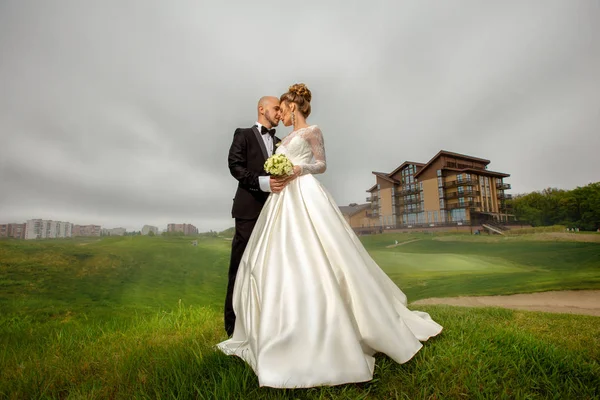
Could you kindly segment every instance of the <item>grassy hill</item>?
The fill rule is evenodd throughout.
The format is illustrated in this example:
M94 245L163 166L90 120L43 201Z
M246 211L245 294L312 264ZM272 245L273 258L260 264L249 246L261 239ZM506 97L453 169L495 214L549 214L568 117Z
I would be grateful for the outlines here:
M598 398L600 375L600 318L492 309L475 309L420 305L446 328L440 337L430 340L412 361L400 366L384 356L378 356L375 380L370 383L318 389L287 391L258 388L255 376L243 362L214 351L213 345L224 339L221 314L231 242L220 238L202 238L192 247L190 237L133 237L48 241L0 241L0 398L349 398ZM489 241L485 238L387 234L361 238L372 256L412 300L435 296L515 293L547 290L600 288L600 244L566 241L506 240ZM402 245L389 248L397 239Z

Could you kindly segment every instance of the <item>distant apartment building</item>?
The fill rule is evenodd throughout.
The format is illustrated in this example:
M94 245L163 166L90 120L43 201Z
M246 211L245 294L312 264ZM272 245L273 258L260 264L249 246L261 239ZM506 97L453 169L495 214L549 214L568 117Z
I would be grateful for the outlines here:
M59 238L63 238L72 237L72 234L73 224L68 222L57 222L57 226L56 230L58 239Z
M144 235L149 235L151 231L152 232L156 235L158 235L158 227L148 225L144 225L141 231L141 234Z
M72 236L75 237L88 237L101 236L101 226L97 225L73 225Z
M26 231L26 223L10 223L8 224L0 224L0 238L7 237L7 238L24 239Z
M36 219L31 219L26 222L25 227L25 233L24 238L28 240L40 239L63 238L73 237L73 226L70 222Z
M489 160L442 150L426 163L406 161L390 173L373 172L376 178L376 184L367 190L371 207L368 216L379 221L378 225L383 229L393 229L419 227L430 227L454 225L471 225L489 221L507 221L514 218L507 202L512 196L505 191L512 187L503 180L511 175L505 173L488 170Z
M126 233L126 228L118 227L119 228L115 228L107 229L105 228L101 229L101 236L124 236Z
M167 232L171 233L172 232L183 232L185 236L186 235L191 235L198 234L198 229L194 226L190 224L174 224L172 223L167 225Z

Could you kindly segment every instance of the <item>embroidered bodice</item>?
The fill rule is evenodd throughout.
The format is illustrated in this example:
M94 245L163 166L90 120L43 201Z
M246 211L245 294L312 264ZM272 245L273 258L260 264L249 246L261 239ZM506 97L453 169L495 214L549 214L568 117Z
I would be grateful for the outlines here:
M285 154L295 166L300 166L301 170L301 175L310 174L320 174L326 171L326 160L323 137L320 128L316 125L312 125L295 131L284 137L277 149L275 154Z

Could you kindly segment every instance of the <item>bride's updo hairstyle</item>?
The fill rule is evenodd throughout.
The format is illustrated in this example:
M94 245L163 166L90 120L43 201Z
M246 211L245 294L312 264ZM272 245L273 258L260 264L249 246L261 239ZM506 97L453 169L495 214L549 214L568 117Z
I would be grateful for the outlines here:
M280 102L295 103L297 106L297 108L302 114L305 118L309 116L311 112L311 107L310 102L312 98L311 92L304 83L299 83L293 85L289 87L288 92L284 93L280 98Z

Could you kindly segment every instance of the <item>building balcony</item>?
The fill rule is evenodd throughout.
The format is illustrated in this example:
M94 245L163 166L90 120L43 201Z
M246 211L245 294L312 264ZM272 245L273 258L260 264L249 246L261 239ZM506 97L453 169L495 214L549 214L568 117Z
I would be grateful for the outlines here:
M498 193L497 197L500 199L505 200L511 199L513 198L512 194Z
M453 199L463 197L469 197L480 196L481 192L477 190L467 190L469 191L459 192L445 193L445 198L448 199Z
M477 186L479 183L477 179L468 179L470 180L464 179L466 180L457 180L446 182L443 183L444 188L456 187L461 186Z
M421 207L414 208L411 210L405 207L398 207L396 210L396 215L407 214L418 213L426 211Z
M375 210L373 211L367 212L367 217L370 218L379 218L379 211Z
M487 169L485 166L478 164L467 164L452 162L445 162L443 166L443 167L447 168L462 169L467 169L467 168L479 170L484 171Z
M376 202L378 200L377 196L372 197L370 196L368 197L366 197L366 201L369 202Z
M446 209L448 210L459 209L463 209L480 207L482 206L481 202L478 202L472 201L470 202L458 203L446 204Z
M398 199L399 200L395 203L400 205L417 204L421 202L421 201L420 197L418 197L414 199L408 199L406 200L402 198Z
M511 185L506 183L500 183L500 182L496 184L496 188L499 190L509 190L511 189Z
M398 197L402 197L407 195L418 194L420 193L420 189L421 188L417 187L413 189L403 190L397 190L394 196Z

